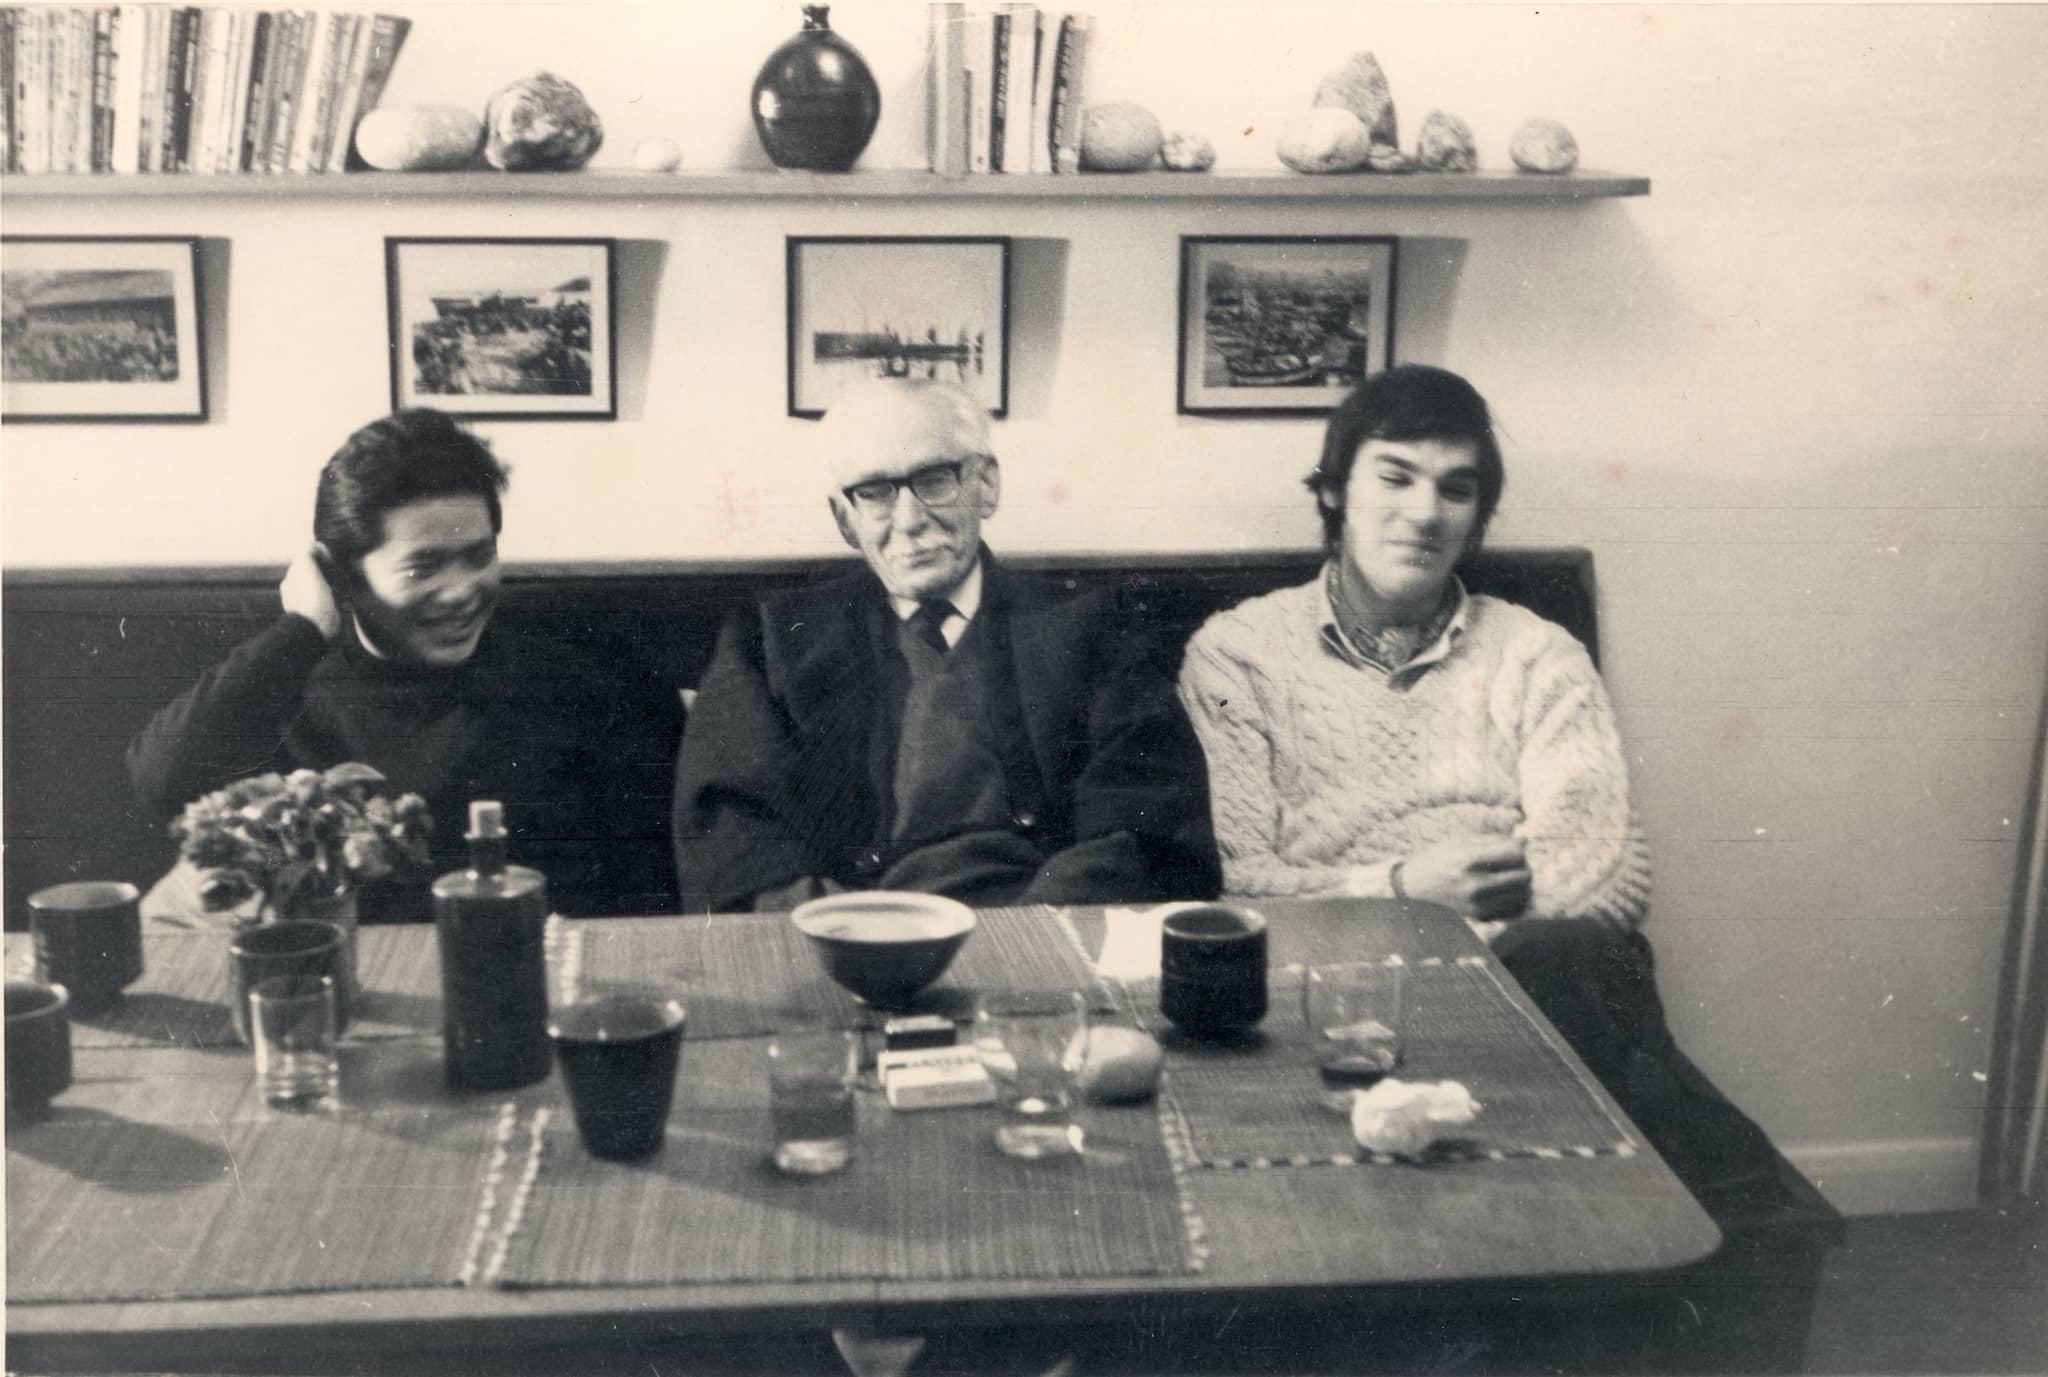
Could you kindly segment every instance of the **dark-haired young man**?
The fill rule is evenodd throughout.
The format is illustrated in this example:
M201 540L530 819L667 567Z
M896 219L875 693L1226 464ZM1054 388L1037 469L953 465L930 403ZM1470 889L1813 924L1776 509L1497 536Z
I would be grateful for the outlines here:
M653 682L594 673L555 643L494 625L505 470L486 445L439 411L399 411L355 431L323 468L317 489L313 544L293 560L278 589L283 613L157 714L127 748L129 775L143 807L167 820L198 795L253 773L362 761L382 771L395 789L422 794L434 819L435 870L459 866L467 802L482 797L504 802L513 857L546 873L556 907L573 915L672 909L675 883L667 845L670 770L681 728L678 700ZM426 918L423 890L415 886L384 890L361 904L364 921Z

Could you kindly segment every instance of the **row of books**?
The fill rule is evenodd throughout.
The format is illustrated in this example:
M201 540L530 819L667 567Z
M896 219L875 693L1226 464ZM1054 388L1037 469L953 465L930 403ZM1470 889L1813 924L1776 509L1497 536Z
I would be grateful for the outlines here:
M1033 3L939 3L929 5L931 27L929 165L932 171L953 177L973 173L1070 173L1078 171L1085 64L1094 19L1086 13L1052 10Z
M25 173L315 173L347 170L356 120L376 106L411 25L410 19L357 12L119 5L96 7L8 7L0 10L0 119L5 171Z

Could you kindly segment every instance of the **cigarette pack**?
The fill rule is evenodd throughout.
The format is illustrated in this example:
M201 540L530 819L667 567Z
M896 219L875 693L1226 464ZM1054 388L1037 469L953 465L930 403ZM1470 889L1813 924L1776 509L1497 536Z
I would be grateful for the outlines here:
M949 1046L883 1053L878 1060L878 1068L888 1103L895 1109L905 1110L991 1103L996 1096L993 1082L974 1049Z
M957 1040L957 1028L953 1020L942 1015L926 1014L889 1017L884 1024L885 1049L890 1052L917 1049L951 1047Z

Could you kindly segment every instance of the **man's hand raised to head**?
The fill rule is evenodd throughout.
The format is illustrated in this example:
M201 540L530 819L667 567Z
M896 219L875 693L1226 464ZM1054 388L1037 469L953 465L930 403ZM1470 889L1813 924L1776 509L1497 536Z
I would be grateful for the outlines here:
M279 586L279 594L284 612L300 615L315 625L327 641L333 642L340 633L342 625L341 606L330 577L331 560L324 548L316 542L297 556L289 566Z

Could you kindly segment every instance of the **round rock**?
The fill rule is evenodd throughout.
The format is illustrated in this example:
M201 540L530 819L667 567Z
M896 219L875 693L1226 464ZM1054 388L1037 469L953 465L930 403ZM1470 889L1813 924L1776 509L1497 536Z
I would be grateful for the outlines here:
M639 170L651 172L667 172L679 167L682 157L681 147L675 140L664 137L649 137L641 140L635 147L633 155L634 166Z
M1427 171L1463 173L1475 171L1477 164L1476 142L1470 126L1459 117L1440 110L1434 110L1425 118L1419 134L1416 158L1417 165Z
M1348 110L1333 106L1324 106L1293 118L1282 129L1276 151L1282 163L1299 172L1317 174L1354 171L1364 166L1371 155L1372 146L1366 125Z
M390 171L425 171L457 169L471 163L483 141L483 124L478 114L466 108L452 105L417 105L376 108L359 120L354 135L356 152L370 167Z
M1130 102L1111 102L1089 106L1084 112L1079 157L1082 171L1127 172L1145 170L1160 152L1164 135L1157 117L1144 107Z
M1162 164L1167 170L1195 172L1205 171L1214 166L1217 152L1210 140L1201 135L1177 130L1164 140L1160 152Z
M492 166L509 171L540 170L571 170L582 167L598 149L603 139L603 123L576 85L544 71L503 88L491 97L485 112L487 139L484 156Z
M1516 166L1526 171L1550 174L1565 173L1576 165L1579 154L1575 138L1566 126L1554 119L1536 118L1525 121L1515 132L1510 143L1510 157Z

